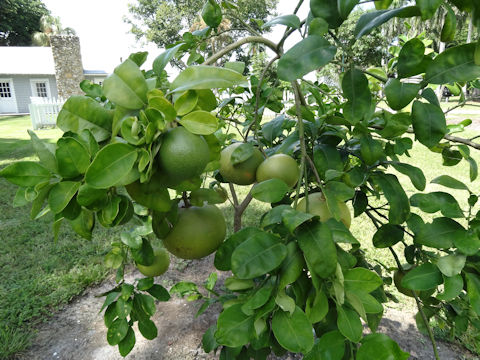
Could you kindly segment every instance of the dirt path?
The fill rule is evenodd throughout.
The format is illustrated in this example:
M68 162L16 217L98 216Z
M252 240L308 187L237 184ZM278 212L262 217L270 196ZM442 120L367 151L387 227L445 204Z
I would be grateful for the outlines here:
M106 329L103 322L103 317L97 313L104 299L95 296L112 287L113 281L107 281L100 286L88 289L83 295L75 300L38 329L38 334L31 348L25 353L19 356L18 359L27 360L39 359L84 360L121 360L117 347L109 346L106 341ZM212 308L198 318L194 318L198 305L175 297L166 303L158 303L154 321L158 328L158 337L151 341L145 340L136 330L137 342L134 349L126 359L145 360L194 360L217 359L213 354L205 354L201 348L201 339L205 330L216 321L218 309ZM388 309L378 331L386 333L398 342L403 349L411 353L411 359L425 360L434 359L432 350L428 339L416 330L412 312ZM168 274L168 278L160 279L172 284L180 280L202 282L209 273L215 270L212 265L213 259L210 257L199 261L177 264ZM465 359L475 358L452 344L439 343L439 350L442 360ZM140 276L136 271L129 275L128 281ZM299 359L299 356L288 355L282 358L288 360Z

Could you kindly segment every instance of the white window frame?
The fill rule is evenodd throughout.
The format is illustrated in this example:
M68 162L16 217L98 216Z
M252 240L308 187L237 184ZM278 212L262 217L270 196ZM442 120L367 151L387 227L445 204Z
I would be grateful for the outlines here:
M0 101L2 101L2 99L12 99L15 105L15 109L14 113L18 113L18 105L15 93L14 83L13 82L13 78L0 78L0 82L8 82L10 85L11 98L0 98Z
M38 95L36 85L38 83L45 83L46 85L47 98L51 98L51 91L50 86L49 79L30 79L32 97L41 97L39 96Z

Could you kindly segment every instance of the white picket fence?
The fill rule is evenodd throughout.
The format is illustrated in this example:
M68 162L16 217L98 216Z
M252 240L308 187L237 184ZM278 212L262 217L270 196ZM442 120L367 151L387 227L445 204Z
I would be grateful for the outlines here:
M34 130L41 128L48 127L55 127L57 117L65 101L64 99L58 98L52 98L30 97L31 104L29 104L29 108L32 124Z

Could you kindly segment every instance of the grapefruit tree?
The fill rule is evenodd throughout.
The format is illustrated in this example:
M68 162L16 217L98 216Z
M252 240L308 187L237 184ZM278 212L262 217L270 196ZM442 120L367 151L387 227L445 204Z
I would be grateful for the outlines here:
M219 271L232 271L222 287L213 291L217 274L211 274L204 287L215 296L204 299L196 285L179 283L170 290L203 301L199 314L216 301L223 306L217 322L203 336L203 346L206 352L219 350L221 359L265 359L270 353L301 352L305 359L405 359L409 356L388 336L376 332L386 302L391 298L383 284L394 282L400 291L416 298L418 327L428 330L437 360L439 356L429 322L434 318L458 336L469 326L480 331L480 214L478 210L478 167L471 153L480 148L480 143L457 136L471 121L449 124L433 89L445 85L458 90L460 107L467 101L462 86L477 86L480 73L480 42L453 46L437 55L423 35L411 38L402 37L384 68L366 69L337 38L337 29L361 1L357 0L310 0L310 14L305 20L296 16L302 0L291 15L280 16L259 27L286 27L278 44L260 36L250 24L244 24L250 35L205 58L202 48L218 33L224 10L235 11L235 2L208 0L201 13L207 28L189 33L155 59L152 70L141 70L147 53L133 53L100 86L83 84L85 95L68 98L56 122L65 133L52 148L32 134L32 143L41 162L21 161L3 168L0 175L20 187L13 202L18 206L32 201L32 219L53 212L55 238L62 223L67 222L80 236L89 239L97 223L109 227L129 223L132 227L114 242L104 261L117 271L117 286L105 293L104 314L108 340L125 357L135 345L134 322L147 340L157 336L157 328L150 319L156 309L154 300L167 301L171 294L151 278L167 268L167 258L151 247L154 235L163 241L165 248L179 257L198 258L215 252L214 264ZM355 29L355 39L365 36L392 19L443 18L442 42L453 41L456 13L468 14L477 28L480 24L480 5L476 0L423 1L401 8L391 8L392 0L374 1L376 9L360 16ZM442 190L426 191L426 177L422 169L404 162L414 142L421 144L427 157L438 153L446 167L468 162L471 185L445 174L431 180ZM351 205L354 218L364 213L378 230L372 235L373 246L390 250L397 267L388 268L368 263L362 250L362 239L355 238L349 230ZM274 54L259 76L251 75L243 63L227 61L232 51L248 43L260 43ZM253 198L272 205L255 227L241 228L241 216ZM303 76L328 64L336 66L342 78L338 87L305 80ZM235 232L225 239L225 220L216 206L228 199L221 184L228 182L235 213ZM187 67L174 79L169 79L164 68L169 61L188 55ZM124 281L124 266L133 260L147 277L130 284ZM232 183L248 185L256 182L241 202ZM397 174L406 175L416 190L408 196ZM298 31L303 38L287 50L285 40ZM266 107L280 115L272 120L261 122ZM230 144L232 127L237 129L241 143ZM277 78L267 82L265 76L275 64ZM450 188L463 192L464 203L450 194ZM285 87L294 100L284 101ZM364 337L363 323L373 331ZM336 58L337 47L342 47L342 58Z

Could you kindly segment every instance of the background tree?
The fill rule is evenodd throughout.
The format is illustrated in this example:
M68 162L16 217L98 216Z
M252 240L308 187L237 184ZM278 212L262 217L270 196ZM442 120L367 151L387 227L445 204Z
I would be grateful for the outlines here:
M129 4L130 16L124 20L132 26L131 31L136 36L138 40L142 39L156 44L161 48L180 40L183 32L190 29L194 24L200 21L199 15L204 3L202 0L189 0L185 1L169 0L137 0L136 2ZM238 9L234 11L228 10L225 11L224 17L230 21L230 26L229 33L233 41L237 39L248 32L245 29L244 23L248 22L249 26L257 31L262 32L257 22L248 20L253 19L265 21L270 16L274 15L275 10L278 0L237 0L232 2Z
M34 45L41 46L50 46L50 36L55 35L76 35L75 30L69 27L64 28L59 17L55 17L50 15L44 15L40 20L40 27L41 31L35 32L32 36L32 41Z
M32 34L41 30L40 25L40 20L42 16L49 15L49 11L40 0L2 0L0 3L0 46L29 46L32 42Z

